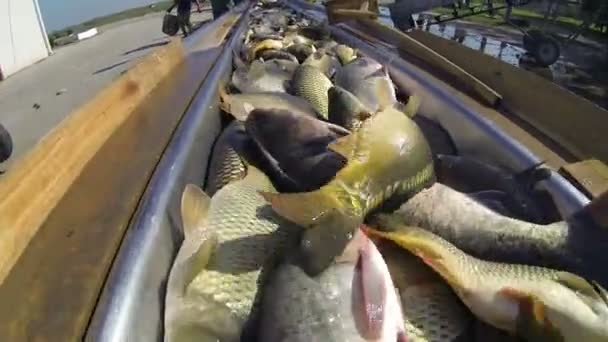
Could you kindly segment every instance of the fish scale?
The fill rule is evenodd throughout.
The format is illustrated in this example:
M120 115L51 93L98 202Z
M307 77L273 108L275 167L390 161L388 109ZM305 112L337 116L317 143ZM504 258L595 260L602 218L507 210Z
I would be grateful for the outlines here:
M241 179L246 175L246 168L244 163L238 154L230 144L230 139L238 130L242 128L242 124L236 121L234 121L223 131L214 146L210 163L206 189L207 193L212 196L220 189L231 182Z
M369 229L371 235L391 240L419 257L445 279L460 298L479 319L500 329L515 333L532 341L608 341L608 292L598 285L571 273L536 266L500 263L482 260L468 255L449 242L434 234L421 228L407 226L399 222L398 218L388 215L378 215L373 222L385 231Z
M291 85L294 95L301 96L311 103L319 115L320 115L326 120L328 116L328 91L333 85L331 81L316 67L309 65L301 65L295 71Z
M248 166L247 175L244 179L233 182L222 188L211 198L206 217L199 230L185 239L177 258L169 280L167 300L170 315L166 323L171 331L169 341L185 334L194 334L200 341L200 336L213 336L230 342L256 313L259 299L258 287L264 280L267 268L274 264L286 245L293 244L292 239L297 237L300 228L273 214L258 191L276 191L266 175L252 166ZM184 272L192 268L193 260L206 245L211 252L208 262L200 270L194 269L196 273L189 283L185 279L185 291L179 291ZM206 244L213 236L218 242L211 247Z
M274 210L280 215L295 223L308 228L303 239L303 246L305 246L307 263L304 267L312 274L319 272L329 264L336 253L340 253L350 238L353 230L364 221L365 216L371 212L380 208L387 209L397 200L416 193L434 181L433 163L429 145L421 131L406 113L390 107L365 121L362 128L330 144L328 148L347 158L348 162L336 175L332 180L318 190L310 192L271 194L263 194ZM412 113L418 108L407 108ZM391 197L391 201L383 202ZM327 221L333 221L330 225Z

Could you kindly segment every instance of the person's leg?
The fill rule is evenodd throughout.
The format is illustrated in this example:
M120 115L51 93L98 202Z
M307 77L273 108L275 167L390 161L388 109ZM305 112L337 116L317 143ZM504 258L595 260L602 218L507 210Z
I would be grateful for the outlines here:
M212 9L213 17L215 19L216 19L229 10L228 5L229 1L227 0L210 0Z
M185 13L178 13L178 20L179 26L185 38L187 35L188 37L188 33L186 25L186 18L184 14Z
M191 22L191 14L189 11L186 15L185 19L185 23L188 29L188 32L189 34L192 33L193 29L193 26Z

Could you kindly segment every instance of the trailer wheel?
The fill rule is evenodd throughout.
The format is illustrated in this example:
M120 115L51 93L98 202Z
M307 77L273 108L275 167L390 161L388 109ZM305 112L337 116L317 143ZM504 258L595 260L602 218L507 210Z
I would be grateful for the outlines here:
M10 158L12 154L13 148L13 142L11 137L9 133L5 128L4 126L0 124L0 162L3 162Z
M553 37L544 36L539 39L535 41L534 51L532 53L538 64L546 67L551 65L555 63L558 59L560 55L560 48L558 43Z
M535 59L538 64L545 67L549 66L556 62L560 55L560 50L559 43L552 37L543 33L539 30L530 30L523 37L523 45L526 51L528 51Z

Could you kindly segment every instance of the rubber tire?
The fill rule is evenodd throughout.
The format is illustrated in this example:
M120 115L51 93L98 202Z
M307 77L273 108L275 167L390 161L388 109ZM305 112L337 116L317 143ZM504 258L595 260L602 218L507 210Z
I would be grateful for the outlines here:
M523 37L523 48L531 54L533 54L535 48L536 43L535 45L536 40L541 39L543 35L543 34L540 30L534 29L533 30L529 30Z
M13 150L13 143L12 138L9 133L5 128L4 126L0 124L0 163L5 161L11 157Z
M532 54L538 64L544 67L547 67L553 64L559 59L560 55L560 50L559 43L553 38L545 35L539 39L535 40L534 48Z

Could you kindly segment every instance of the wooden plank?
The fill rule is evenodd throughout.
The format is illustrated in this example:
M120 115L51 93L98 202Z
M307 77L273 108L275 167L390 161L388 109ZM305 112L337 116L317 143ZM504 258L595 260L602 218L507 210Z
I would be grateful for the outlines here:
M0 336L9 341L35 340L40 341L74 341L82 339L107 274L135 209L159 160L196 90L221 52L221 46L197 51L175 66L154 89L142 97L120 124L115 125L114 129L86 163L46 216L37 231L0 288ZM96 115L105 116L114 112L107 110ZM147 73L155 72L156 66L151 66ZM64 165L56 159L57 167ZM65 155L64 160L71 161Z
M154 88L183 60L184 52L180 40L173 40L170 44L147 57L140 63L101 92L91 101L71 114L46 136L41 141L35 148L21 159L5 174L0 182L0 228L0 284L1 284L31 239L86 165L116 129L124 123L149 93Z
M605 135L608 130L608 112L598 106L539 76L468 48L452 41L441 38L420 30L413 30L408 35L445 57L500 93L503 98L502 103L506 110L535 128L580 160L596 158L608 164L608 146L605 142Z
M371 35L377 37L381 37L383 41L393 45L405 54L412 55L429 66L437 71L441 70L453 84L464 90L464 92L481 100L487 105L494 107L501 101L502 97L498 92L448 59L409 36L400 31L376 21L370 20L359 20L359 24Z

